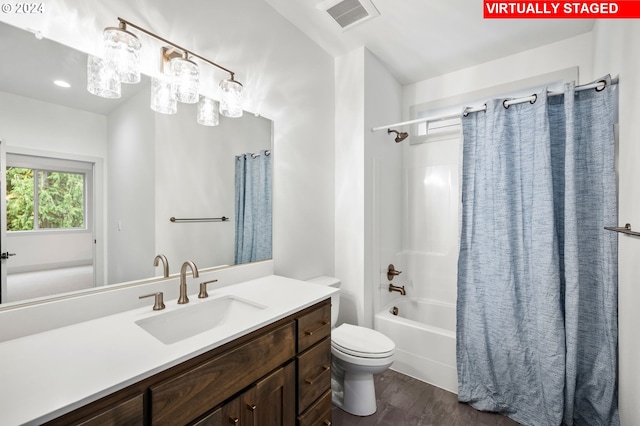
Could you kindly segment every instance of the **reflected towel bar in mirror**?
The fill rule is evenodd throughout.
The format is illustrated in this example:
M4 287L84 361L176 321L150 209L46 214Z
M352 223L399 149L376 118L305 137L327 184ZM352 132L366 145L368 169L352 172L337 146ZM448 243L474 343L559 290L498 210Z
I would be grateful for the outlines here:
M608 230L622 233L633 236L640 237L640 232L636 232L631 230L631 226L628 222L624 227L604 227L604 229Z
M168 220L175 223L184 222L223 222L231 220L227 217L223 216L222 217L216 218L178 218L172 217Z

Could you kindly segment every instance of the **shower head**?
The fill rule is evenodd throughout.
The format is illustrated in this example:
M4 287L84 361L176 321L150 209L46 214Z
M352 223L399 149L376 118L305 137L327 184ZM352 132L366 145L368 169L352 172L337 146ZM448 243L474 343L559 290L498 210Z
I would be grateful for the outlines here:
M395 130L389 129L388 130L388 134L395 133L396 133L397 137L396 135L395 142L397 143L401 142L407 138L409 136L407 132L399 132Z

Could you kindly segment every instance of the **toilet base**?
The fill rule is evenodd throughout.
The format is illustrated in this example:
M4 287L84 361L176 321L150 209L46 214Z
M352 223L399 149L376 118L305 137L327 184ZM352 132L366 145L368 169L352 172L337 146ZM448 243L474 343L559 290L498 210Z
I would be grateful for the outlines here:
M354 373L345 372L344 381L341 383L336 380L332 380L332 401L334 405L350 414L358 416L369 416L373 414L377 411L377 407L374 382L372 374ZM344 389L341 385L344 384Z

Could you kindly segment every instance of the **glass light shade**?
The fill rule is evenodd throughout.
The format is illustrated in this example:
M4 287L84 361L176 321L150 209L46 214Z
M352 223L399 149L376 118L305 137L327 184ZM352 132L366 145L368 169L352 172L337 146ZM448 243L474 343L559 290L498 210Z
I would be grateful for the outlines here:
M171 59L171 66L173 79L173 83L177 100L184 103L196 103L199 99L198 95L199 87L199 72L197 64L185 58L177 57Z
M150 105L151 109L157 112L165 114L175 114L177 111L177 101L170 79L165 79L151 78L151 101Z
M241 117L243 113L242 106L242 95L243 85L232 79L225 79L220 82L221 95L220 108L220 114L221 114L227 117L236 118Z
M141 43L135 35L123 29L117 28L106 28L103 33L104 39L104 44L105 60L111 67L115 68L120 76L121 82L126 83L138 83L140 80L140 55Z
M87 90L91 93L100 97L113 99L121 97L121 84L119 76L115 69L109 67L103 59L92 55L88 55L87 66Z
M209 126L215 126L219 125L219 102L210 98L200 96L197 111L197 122L202 125Z

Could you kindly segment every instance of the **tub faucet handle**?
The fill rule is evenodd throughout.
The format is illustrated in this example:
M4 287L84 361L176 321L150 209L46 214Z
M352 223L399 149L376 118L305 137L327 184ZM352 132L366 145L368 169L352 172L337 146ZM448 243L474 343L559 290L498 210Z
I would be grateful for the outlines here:
M389 281L393 280L394 277L402 273L402 271L397 271L394 266L393 264L389 264L388 267L387 273L387 277Z

